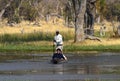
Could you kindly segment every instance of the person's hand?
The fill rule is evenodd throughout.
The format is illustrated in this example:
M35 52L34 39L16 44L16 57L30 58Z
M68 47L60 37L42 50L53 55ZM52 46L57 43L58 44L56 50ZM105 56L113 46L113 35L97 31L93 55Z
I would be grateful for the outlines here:
M56 40L53 40L53 42L56 42Z
M54 43L53 46L54 47L55 47Z
M53 46L56 46L56 43L54 42Z

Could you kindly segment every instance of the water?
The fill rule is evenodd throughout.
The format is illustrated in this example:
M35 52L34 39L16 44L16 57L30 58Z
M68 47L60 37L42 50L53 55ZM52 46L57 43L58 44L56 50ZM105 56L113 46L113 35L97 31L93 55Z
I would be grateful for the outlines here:
M66 54L66 55L68 58L68 62L63 63L59 64L51 64L50 62L52 54L11 54L13 53L3 54L1 52L0 57L0 81L120 81L120 53L102 53L95 55L88 56L90 54L86 54L88 55L86 56L82 56L78 54Z

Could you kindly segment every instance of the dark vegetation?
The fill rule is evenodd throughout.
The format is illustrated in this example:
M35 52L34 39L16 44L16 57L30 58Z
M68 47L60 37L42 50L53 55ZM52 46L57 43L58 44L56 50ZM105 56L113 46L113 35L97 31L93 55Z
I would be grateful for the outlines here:
M8 23L19 23L23 20L36 21L41 19L45 19L46 21L50 19L46 17L53 16L68 18L66 20L67 20L69 24L73 19L72 19L74 15L73 13L72 15L73 10L69 9L72 4L71 3L67 4L67 1L63 0L0 0L0 17L2 20L6 18L8 19ZM114 18L115 19L118 21L120 21L120 1L118 0L92 0L91 4L95 4L93 5L97 8L97 12L96 17L100 15L102 17L105 19L109 20ZM92 3L94 1L96 1L96 3ZM72 12L68 14L68 11ZM69 3L70 0L68 0ZM88 0L87 0L88 2L90 1ZM71 15L73 16L70 16Z

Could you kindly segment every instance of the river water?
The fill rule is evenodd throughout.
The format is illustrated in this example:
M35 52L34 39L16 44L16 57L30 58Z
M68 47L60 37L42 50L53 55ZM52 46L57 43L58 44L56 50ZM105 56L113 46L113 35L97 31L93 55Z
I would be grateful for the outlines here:
M7 53L0 53L0 81L120 81L120 53L99 53L95 55L91 54L84 54L87 56L81 56L81 54L64 54L67 56L68 60L67 62L59 64L54 64L50 63L51 58L52 54L31 54Z

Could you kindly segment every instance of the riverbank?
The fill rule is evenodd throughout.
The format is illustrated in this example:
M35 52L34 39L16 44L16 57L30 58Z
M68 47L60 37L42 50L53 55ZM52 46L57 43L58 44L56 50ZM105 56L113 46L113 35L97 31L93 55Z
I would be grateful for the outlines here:
M100 32L99 32L101 25L102 24L95 24L95 28L94 26L95 32L95 36L100 37L102 41L101 42L96 40L86 40L82 42L75 43L73 42L74 36L74 27L66 27L63 20L59 20L58 23L54 24L53 22L49 22L41 21L39 26L34 24L33 22L24 21L21 23L11 27L12 26L5 25L5 23L1 24L0 25L0 52L40 52L38 53L48 52L52 53L53 51L53 38L55 34L55 31L59 29L59 30L63 37L64 41L64 53L72 52L76 53L87 52L92 52L90 53L97 52L108 52L106 51L115 52L119 52L120 50L120 38L113 38L113 30L112 26L110 22L106 22L104 23L106 27L106 32L105 36L100 36Z
M70 41L64 41L64 53L74 53L72 52L76 53L87 52L92 52L90 53L95 52L120 52L120 39L108 39L110 40L103 39L103 41L101 42L94 40L86 40L83 42L75 43L74 44L72 40ZM26 42L22 43L24 42L19 43L21 42L17 43L1 43L0 46L0 52L32 52L47 53L47 52L52 53L53 51L53 43L50 41L35 41L33 42Z

